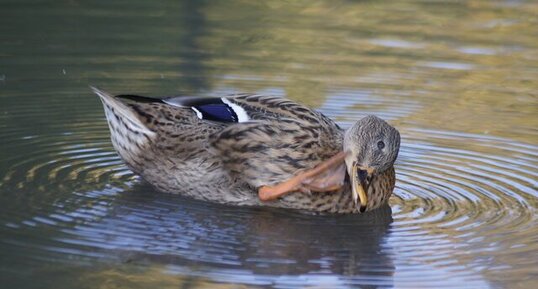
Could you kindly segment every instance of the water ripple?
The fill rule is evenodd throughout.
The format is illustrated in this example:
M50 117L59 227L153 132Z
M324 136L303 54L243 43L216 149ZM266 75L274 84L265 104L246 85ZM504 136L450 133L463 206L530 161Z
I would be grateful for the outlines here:
M45 287L87 287L178 288L254 287L301 288L306 287L339 288L362 287L431 288L467 286L471 288L512 287L531 288L536 284L538 183L537 50L535 1L393 1L389 4L378 1L269 1L169 1L130 1L126 3L107 1L30 3L15 1L0 8L0 102L0 248L2 285L7 288ZM346 127L365 115L375 114L393 123L402 133L402 148L397 164L397 185L389 206L362 216L313 216L299 212L261 208L241 208L210 204L156 192L131 172L114 153L100 102L86 87L92 83L119 93L214 95L239 92L253 92L287 96L316 108Z
M29 150L25 155L5 155L10 164L6 169L0 187L13 206L0 214L3 232L11 234L1 242L15 251L32 249L34 258L57 258L68 255L77 260L92 258L137 262L144 260L166 265L171 272L188 272L193 275L203 274L217 281L236 280L250 285L280 284L284 287L300 287L310 282L319 282L341 286L356 284L389 285L396 283L407 286L417 284L413 274L427 270L451 276L443 284L455 284L461 280L481 285L482 274L494 274L495 270L511 271L499 261L505 258L526 260L521 255L534 254L534 247L524 245L535 237L532 228L536 221L538 147L498 137L416 128L402 129L402 146L397 166L397 187L388 207L364 216L312 216L290 211L250 208L238 208L204 203L158 193L138 180L122 163L110 146L105 126L98 120L72 124L79 129L77 133L17 136L17 131L3 130L6 145ZM364 114L375 113L389 119L402 118L421 107L417 102L372 97L371 92L334 92L320 109L327 115L338 118L344 127ZM429 286L439 285L435 276L426 276L420 281ZM32 240L21 240L13 236L23 231L33 235ZM200 270L197 274L189 268L198 263ZM394 274L395 266L406 268ZM39 235L52 229L54 234ZM33 194L23 193L35 189ZM281 276L296 276L288 279Z

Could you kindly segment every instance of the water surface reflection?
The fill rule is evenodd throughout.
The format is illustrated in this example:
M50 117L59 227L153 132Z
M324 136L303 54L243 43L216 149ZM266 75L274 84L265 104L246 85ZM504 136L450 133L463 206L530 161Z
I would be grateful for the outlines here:
M369 1L319 1L312 3L225 1L144 1L42 2L27 0L2 4L0 11L0 251L0 280L10 288L38 288L76 287L107 288L119 286L147 288L271 286L301 288L308 285L326 287L456 287L532 287L536 281L538 185L538 123L537 72L536 3L529 1L464 1L445 3L418 1L373 2ZM246 91L286 96L314 107L346 126L368 113L379 115L398 127L402 134L402 149L397 165L397 186L388 208L365 216L313 216L291 211L220 206L157 193L131 173L112 150L101 105L86 86L91 83L117 93L213 95Z

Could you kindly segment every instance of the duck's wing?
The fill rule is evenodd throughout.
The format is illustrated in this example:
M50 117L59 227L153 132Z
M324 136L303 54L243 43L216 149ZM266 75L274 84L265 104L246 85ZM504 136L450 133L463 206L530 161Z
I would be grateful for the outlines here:
M250 119L245 122L240 122L227 127L210 138L210 145L230 172L256 188L279 184L311 170L338 154L342 149L342 132L335 123L321 114L294 102L283 98L250 95L232 98L228 100L241 107ZM336 166L330 166L309 178L304 180L313 190L322 190L344 180L345 172L342 168L343 158Z
M164 98L161 100L167 104L179 107L189 107L197 114L200 119L212 121L232 123L240 123L256 121L277 121L285 119L290 119L298 122L315 124L329 128L339 129L338 125L322 114L305 106L285 98L274 96L251 94L238 94L218 98L216 97L198 97L184 96Z

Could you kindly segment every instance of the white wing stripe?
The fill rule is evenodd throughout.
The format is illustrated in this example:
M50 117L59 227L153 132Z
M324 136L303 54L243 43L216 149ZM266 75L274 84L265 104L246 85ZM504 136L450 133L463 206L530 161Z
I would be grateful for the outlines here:
M245 122L249 121L249 117L245 110L240 106L223 97L222 99L221 97L222 102L229 106L235 113L236 114L238 118L238 122Z
M203 119L203 115L197 108L193 107L190 108L196 113L196 114L199 119Z

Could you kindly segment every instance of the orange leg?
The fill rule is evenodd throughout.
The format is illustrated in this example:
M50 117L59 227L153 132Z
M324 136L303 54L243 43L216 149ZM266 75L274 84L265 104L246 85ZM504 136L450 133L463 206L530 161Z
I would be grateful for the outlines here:
M298 191L307 192L311 190L319 192L326 192L338 190L342 185L333 184L324 187L320 187L313 184L309 185L308 183L316 177L331 169L336 168L344 162L346 154L345 152L341 152L312 169L301 173L285 181L274 186L263 186L258 189L258 194L261 201L269 201L274 200L289 193Z

